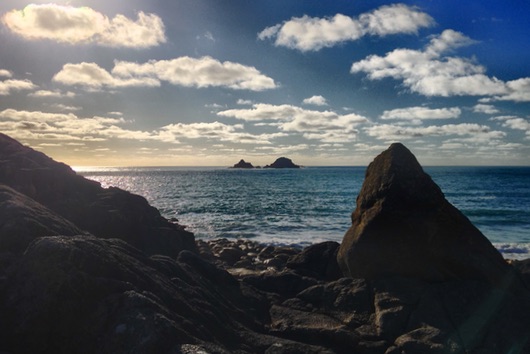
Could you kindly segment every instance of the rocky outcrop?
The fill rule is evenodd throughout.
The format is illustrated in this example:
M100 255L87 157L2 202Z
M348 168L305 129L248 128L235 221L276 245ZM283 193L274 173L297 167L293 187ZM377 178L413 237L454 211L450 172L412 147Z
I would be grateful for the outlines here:
M234 164L232 168L234 168L251 169L255 167L250 162L246 162L246 161L242 159L236 164Z
M0 185L0 213L1 217L0 228L0 252L9 252L17 255L22 253L33 240L39 237L47 236L62 235L69 236L86 234L86 232L80 229L72 223L58 215L42 205L4 185Z
M99 237L108 238L119 238L150 254L163 254L176 257L181 250L188 249L195 250L193 234L184 230L180 225L170 222L161 216L158 210L148 204L145 198L117 188L103 189L99 183L87 179L77 174L68 166L53 160L42 153L25 146L5 135L0 133L0 182L34 200L75 225Z
M345 235L338 253L338 261L344 274L348 276L371 279L377 279L389 276L413 277L430 281L441 281L463 279L478 279L498 283L509 273L510 268L503 258L482 233L458 210L446 200L441 190L423 170L413 154L403 144L395 143L374 159L367 169L365 180L357 199L357 206L352 215L352 226Z
M284 157L279 157L275 162L270 165L266 165L265 168L299 168L301 167L295 164L294 164L292 160L288 158Z
M89 235L65 218L54 210L6 186L0 187L0 352L5 353L269 353L359 353L363 354L434 353L530 353L530 294L523 282L516 286L519 275L528 282L529 262L514 262L513 272L493 286L490 278L466 279L455 277L436 282L413 276L391 276L368 278L342 278L337 261L337 242L324 242L301 250L293 247L265 245L246 240L197 240L197 252L183 250L175 257L145 253L168 246L158 235L150 239L154 244L141 250L122 239ZM125 202L134 204L130 216L111 221L129 231L129 219L142 210L144 203L123 192L113 190L102 200L70 195L71 191L62 195L80 202L87 200L116 208L114 215L122 215ZM32 171L39 166L48 165L49 161L37 154L27 161L28 172L9 172L14 176L27 177L47 190L61 191L61 186L54 185L51 173L47 183L42 183ZM79 177L67 168L62 173L74 176L71 180L60 173L58 183L79 183L80 195L86 192L84 182L71 182ZM32 191L27 180L18 187ZM89 182L95 192L101 193L99 185ZM42 193L35 189L32 194L38 196ZM435 200L440 193L432 191ZM484 264L491 262L486 254ZM102 208L111 214L113 209ZM429 199L427 190L421 189Z

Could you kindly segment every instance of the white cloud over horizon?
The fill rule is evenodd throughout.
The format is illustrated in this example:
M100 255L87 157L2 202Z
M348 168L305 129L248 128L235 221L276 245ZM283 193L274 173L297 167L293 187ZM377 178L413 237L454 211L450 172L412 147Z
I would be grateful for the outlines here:
M137 20L132 20L120 14L111 19L99 12L88 7L80 7L64 6L50 3L48 4L30 4L21 10L15 10L5 13L2 17L2 21L7 28L14 33L28 40L50 40L62 43L75 44L94 43L98 45L112 47L145 48L156 46L166 41L163 22L160 17L156 15L139 12Z
M169 60L152 60L146 63L140 64L134 62L114 61L114 68L110 72L94 63L65 64L60 72L53 77L53 81L67 85L74 85L97 89L104 87L114 88L125 87L157 87L164 81L174 85L202 88L214 86L240 90L260 91L277 88L277 86L273 79L263 74L254 67L228 61L222 62L210 57L193 58L185 56Z
M458 48L475 43L473 40L454 30L445 30L438 36L434 36L424 50L396 49L383 56L371 55L360 61L353 63L350 70L352 74L365 73L370 80L380 80L384 78L391 78L402 81L405 87L409 88L412 92L427 96L439 96L443 97L460 96L490 96L495 100L530 101L530 78L526 78L505 82L495 77L487 77L485 67L476 63L474 59L469 59L445 55Z
M418 124L424 120L441 119L453 119L458 118L461 114L461 109L457 107L432 109L425 107L409 107L407 108L402 108L384 111L382 115L381 114L381 119L386 120L408 120L414 122Z
M366 35L383 36L400 33L407 34L416 34L420 28L435 25L432 17L417 8L403 4L383 5L372 12L361 14L357 19L341 14L326 18L313 18L306 15L299 17L294 17L290 20L264 29L258 35L259 40L274 39L275 46L281 46L302 51L317 51L326 47L331 47L342 42L357 40Z

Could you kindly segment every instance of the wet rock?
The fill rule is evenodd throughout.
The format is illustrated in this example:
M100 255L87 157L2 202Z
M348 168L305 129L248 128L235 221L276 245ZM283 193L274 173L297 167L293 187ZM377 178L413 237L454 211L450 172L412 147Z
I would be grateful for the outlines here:
M493 283L499 283L511 270L503 258L482 233L459 211L446 200L441 190L423 170L412 153L403 144L395 143L374 159L367 169L365 179L357 200L357 206L352 215L352 226L345 235L338 253L338 262L344 274L348 276L375 279L391 276L413 277L430 281L441 281L455 279L485 279Z

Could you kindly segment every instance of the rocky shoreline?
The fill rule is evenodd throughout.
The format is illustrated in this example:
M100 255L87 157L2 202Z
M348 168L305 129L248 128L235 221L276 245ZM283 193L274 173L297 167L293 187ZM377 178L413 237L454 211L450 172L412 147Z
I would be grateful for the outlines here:
M530 261L505 262L481 234L447 202L405 147L395 144L373 160L352 216L352 226L342 243L324 242L303 249L259 244L248 240L197 240L175 222L168 221L142 197L114 188L106 189L79 176L68 168L0 133L0 353L364 353L368 354L429 353L530 353ZM394 200L405 201L406 208L397 208Z

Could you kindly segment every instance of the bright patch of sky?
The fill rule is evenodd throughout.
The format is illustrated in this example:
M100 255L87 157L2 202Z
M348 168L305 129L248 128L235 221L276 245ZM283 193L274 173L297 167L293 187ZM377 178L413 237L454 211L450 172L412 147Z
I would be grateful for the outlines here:
M392 142L400 141L407 145L424 165L530 165L530 48L526 45L530 24L527 19L530 3L493 1L395 2L378 0L367 2L338 1L244 0L203 0L102 2L94 0L31 1L3 0L0 4L0 131L71 165L205 165L228 166L244 158L256 165L265 165L284 155L303 165L365 165Z

